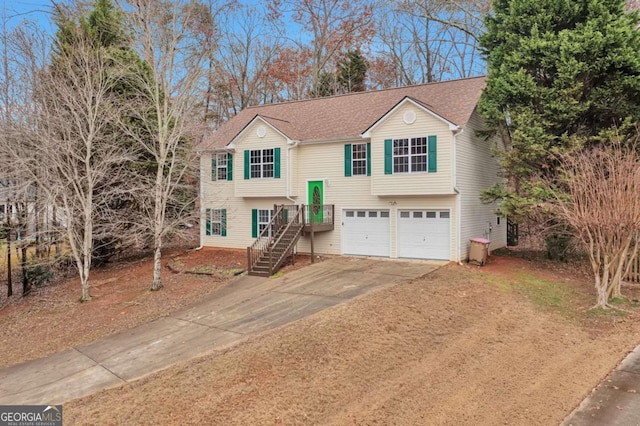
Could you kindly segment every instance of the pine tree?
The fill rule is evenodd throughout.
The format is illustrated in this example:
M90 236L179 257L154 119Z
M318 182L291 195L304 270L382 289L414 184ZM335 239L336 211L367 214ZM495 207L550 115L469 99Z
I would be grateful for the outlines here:
M346 53L346 57L339 63L338 81L342 89L343 93L360 92L365 91L365 83L368 67L368 63L360 51L361 50L352 50Z
M148 66L132 47L133 39L125 28L123 12L110 0L97 0L87 9L63 9L57 6L54 18L57 28L52 51L52 65L51 72L56 73L57 63L73 56L68 54L81 43L88 42L96 54L108 59L110 66L106 69L107 73L117 74L118 78L113 78L111 92L121 104L139 105L146 109L140 102L135 85L140 81L139 75L151 79ZM135 160L125 166L129 168L131 175L142 174L154 175L157 163L141 149L135 148L136 142L123 131L116 122L111 124L109 131L117 135L118 142L125 149L136 149L137 154ZM91 264L97 265L106 261L118 251L125 248L123 239L115 236L95 241ZM124 196L111 200L111 209L120 212L123 217L139 208L135 196ZM135 119L122 117L122 121L128 121L132 126L136 126ZM142 125L138 130L142 132Z
M489 70L486 89L480 101L480 109L490 127L501 135L506 149L500 155L509 183L508 187L497 186L485 192L485 199L502 199L501 208L503 214L527 217L531 207L546 199L545 189L531 182L532 177L541 175L554 176L556 164L555 157L570 149L586 147L600 140L613 129L623 133L627 124L640 120L640 35L638 31L639 18L637 12L626 13L624 0L498 0L493 3L493 13L485 19L487 31L481 39Z

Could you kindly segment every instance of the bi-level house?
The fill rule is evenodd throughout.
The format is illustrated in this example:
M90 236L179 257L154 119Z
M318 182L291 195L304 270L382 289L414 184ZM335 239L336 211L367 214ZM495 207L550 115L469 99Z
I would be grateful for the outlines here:
M470 238L479 236L491 239L491 249L506 246L506 221L495 214L496 206L481 202L480 192L499 181L499 166L491 151L496 142L479 136L483 123L476 107L486 82L480 77L399 88L252 107L244 110L224 125L200 146L201 164L201 241L204 246L247 248L250 272L266 275L273 273L292 251L328 254L459 261L466 258Z

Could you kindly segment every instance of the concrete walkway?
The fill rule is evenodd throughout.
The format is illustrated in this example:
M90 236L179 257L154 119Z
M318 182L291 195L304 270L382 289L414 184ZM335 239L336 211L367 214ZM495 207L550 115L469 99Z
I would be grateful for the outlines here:
M612 426L640 426L640 345L634 351L630 353L616 369L598 386L561 425L567 426L599 426L603 425Z
M249 336L284 325L341 303L372 290L418 277L433 271L443 263L405 262L338 257L289 273L276 279L245 276L214 292L203 301L188 309L138 327L41 359L28 362L0 370L0 405L17 404L58 404L130 381L188 359L235 344Z

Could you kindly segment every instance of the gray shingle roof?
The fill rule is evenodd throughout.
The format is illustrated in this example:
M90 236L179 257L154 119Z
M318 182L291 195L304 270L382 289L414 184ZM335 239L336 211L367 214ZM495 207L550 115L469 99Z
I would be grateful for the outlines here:
M347 138L356 138L383 116L404 98L409 97L449 121L460 126L465 125L477 104L485 84L485 77L471 78L376 91L355 93L344 95L258 106L246 108L222 126L199 146L200 150L223 148L233 140L257 115L291 139L300 141Z

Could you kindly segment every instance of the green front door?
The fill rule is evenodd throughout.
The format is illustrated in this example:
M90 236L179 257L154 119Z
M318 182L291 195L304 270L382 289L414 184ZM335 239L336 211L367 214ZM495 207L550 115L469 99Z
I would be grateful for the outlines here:
M309 223L323 223L323 181L308 181L308 192L309 214Z

